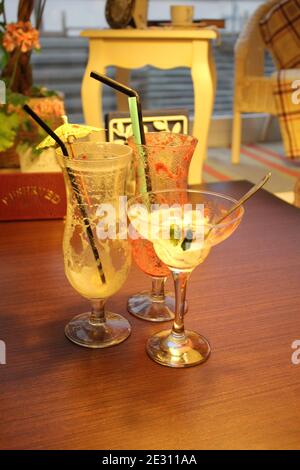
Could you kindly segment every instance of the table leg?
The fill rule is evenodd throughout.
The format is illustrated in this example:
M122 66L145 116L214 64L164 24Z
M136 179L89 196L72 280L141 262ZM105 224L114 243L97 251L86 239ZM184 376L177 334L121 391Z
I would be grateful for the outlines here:
M84 118L87 125L104 128L102 113L102 84L91 78L89 73L93 70L103 74L105 73L105 64L101 62L101 45L99 40L96 46L91 39L89 46L89 57L83 80L81 92ZM105 136L104 131L102 136Z
M210 41L194 41L193 48L193 61L191 71L194 89L194 118L193 135L198 138L198 144L190 166L189 177L189 184L199 184L202 180L202 174L203 162L206 158L208 135L214 100L216 76Z
M300 176L296 181L294 188L294 205L299 208L300 208Z

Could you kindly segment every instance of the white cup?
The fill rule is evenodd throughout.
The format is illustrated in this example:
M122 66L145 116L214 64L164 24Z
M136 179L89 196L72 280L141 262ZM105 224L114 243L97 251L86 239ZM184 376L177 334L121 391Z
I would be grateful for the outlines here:
M178 5L171 5L170 8L171 16L171 20L172 24L177 25L187 25L192 23L193 22L194 12L194 6Z

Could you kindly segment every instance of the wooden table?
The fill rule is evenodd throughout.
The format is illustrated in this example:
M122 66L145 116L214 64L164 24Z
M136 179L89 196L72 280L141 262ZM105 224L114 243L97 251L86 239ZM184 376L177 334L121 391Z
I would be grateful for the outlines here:
M244 220L235 234L221 245L215 248L205 262L192 276L188 290L190 310L186 318L186 324L207 336L212 344L212 356L204 365L184 370L169 369L154 363L145 355L145 342L150 334L163 327L137 320L124 312L127 296L149 285L149 281L134 268L125 286L109 303L110 307L130 319L133 329L131 337L121 345L104 350L89 350L75 346L64 337L64 325L73 315L88 309L88 303L73 291L64 276L61 244L63 221L0 223L0 337L7 344L7 365L0 365L1 391L0 413L1 421L0 448L123 449L173 449L300 448L300 366L291 364L292 342L300 337L300 211L261 190L254 200L248 202ZM237 196L249 189L249 182L209 184L210 189Z
M194 120L193 135L198 138L199 142L190 167L189 180L191 184L197 184L201 182L203 161L206 155L208 133L213 106L216 81L216 76L211 45L212 40L217 38L218 34L216 28L186 29L149 28L144 30L132 29L115 30L111 29L101 30L85 30L80 34L89 39L89 57L82 85L82 101L85 120L88 125L97 126L103 128L102 107L102 87L100 83L90 78L90 72L94 70L104 74L107 66L116 66L123 72L116 77L124 82L128 80L129 74L124 71L149 65L155 66L161 69L167 69L177 67L190 67L194 90Z

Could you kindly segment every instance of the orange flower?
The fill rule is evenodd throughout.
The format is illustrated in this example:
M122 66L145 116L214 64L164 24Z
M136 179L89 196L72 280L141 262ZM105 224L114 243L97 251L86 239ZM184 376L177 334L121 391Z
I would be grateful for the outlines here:
M50 116L61 117L65 112L63 103L61 100L52 98L47 98L49 99L44 99L37 102L31 104L32 108L38 115L45 116Z
M11 23L6 26L6 30L3 39L3 46L7 52L11 52L19 48L22 53L25 53L33 49L40 49L39 36L38 30L33 27L30 21L25 22L21 21L15 23Z

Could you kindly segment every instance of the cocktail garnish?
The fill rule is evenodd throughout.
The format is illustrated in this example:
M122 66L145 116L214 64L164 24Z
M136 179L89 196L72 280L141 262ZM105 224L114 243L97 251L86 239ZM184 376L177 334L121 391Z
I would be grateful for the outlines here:
M170 240L174 246L177 246L179 244L181 236L180 238L181 231L180 228L177 224L173 224L171 225L170 226Z
M193 242L194 235L192 230L191 229L187 229L185 238L184 239L181 244L181 247L183 251L184 251L188 250L191 246L192 240Z

